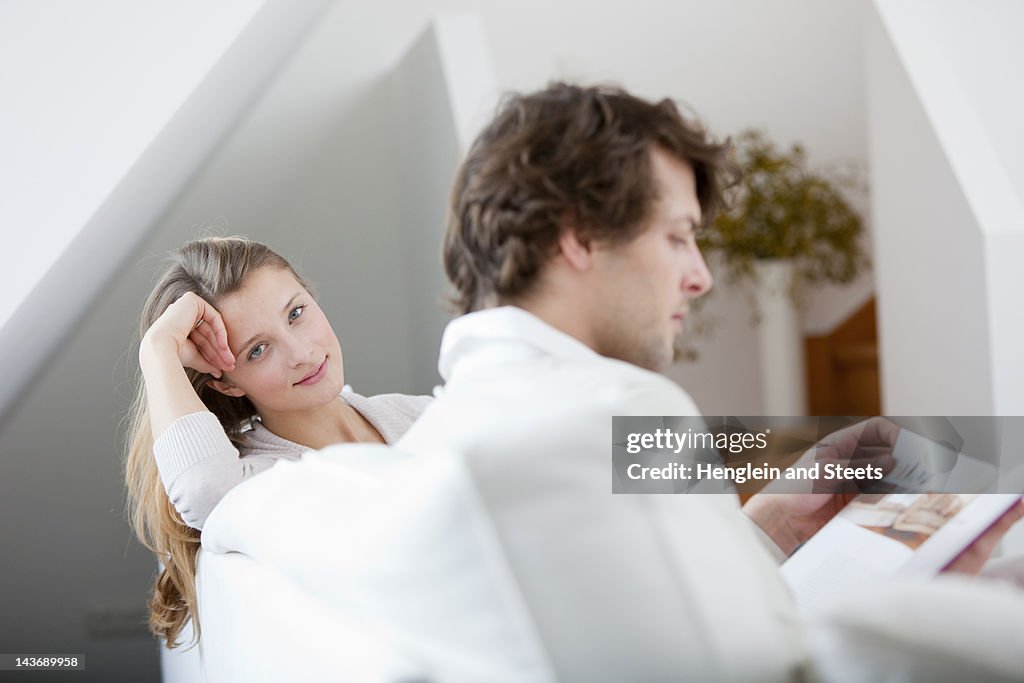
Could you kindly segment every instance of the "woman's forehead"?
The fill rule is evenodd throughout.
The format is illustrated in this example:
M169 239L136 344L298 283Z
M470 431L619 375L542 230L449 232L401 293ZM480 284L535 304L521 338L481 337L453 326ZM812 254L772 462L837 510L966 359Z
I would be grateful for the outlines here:
M249 275L245 280L241 288L221 298L217 307L230 331L234 328L249 328L269 320L274 320L280 315L287 315L290 304L298 296L306 293L302 286L291 272L285 269L264 267Z

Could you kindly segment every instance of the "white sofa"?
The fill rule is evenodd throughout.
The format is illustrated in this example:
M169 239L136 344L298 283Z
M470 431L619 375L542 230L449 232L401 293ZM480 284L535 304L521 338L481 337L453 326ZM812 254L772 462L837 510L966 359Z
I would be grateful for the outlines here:
M426 454L413 458L383 446L345 445L305 456L300 463L284 462L232 491L211 515L204 530L198 575L202 640L197 652L206 681L473 681L554 681L548 650L562 645L540 641L511 567L524 558L507 558L507 549L490 521L479 487L457 458ZM894 584L866 588L863 597L846 592L835 604L803 617L811 663L804 679L843 683L867 681L1024 680L1024 596L1019 590L950 579L919 585ZM635 680L691 680L695 669L672 663L671 650L684 650L671 629L664 629L660 641L644 646L669 653L657 670L642 671ZM556 567L551 571L586 572L586 567ZM738 642L730 656L744 657L745 645ZM587 637L585 622L579 634L566 634L577 639ZM595 587L593 601L601 601L602 587ZM623 586L603 586L603 590L626 590Z
M345 445L306 455L300 463L284 462L232 491L212 513L204 529L198 570L202 667L208 681L474 681L498 680L549 681L549 674L536 664L544 660L498 545L454 460L443 458L412 458L383 446Z

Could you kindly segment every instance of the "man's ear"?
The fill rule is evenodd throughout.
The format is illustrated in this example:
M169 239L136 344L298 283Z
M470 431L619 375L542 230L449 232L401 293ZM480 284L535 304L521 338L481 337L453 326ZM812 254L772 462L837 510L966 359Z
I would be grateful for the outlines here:
M237 386L228 383L221 380L211 379L206 384L206 385L223 394L233 397L240 397L245 396L245 392Z
M593 241L588 237L582 234L573 216L564 216L561 224L558 242L559 251L569 264L576 270L585 271L590 269L593 264Z

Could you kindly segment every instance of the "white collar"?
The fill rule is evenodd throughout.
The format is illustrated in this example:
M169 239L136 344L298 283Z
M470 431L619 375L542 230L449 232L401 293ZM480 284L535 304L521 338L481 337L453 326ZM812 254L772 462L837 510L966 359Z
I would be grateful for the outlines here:
M442 336L438 367L440 373L446 382L450 379L454 367L465 355L495 342L505 341L525 343L540 351L562 358L595 359L601 357L598 353L577 339L559 330L523 309L515 306L504 306L466 314L448 324Z

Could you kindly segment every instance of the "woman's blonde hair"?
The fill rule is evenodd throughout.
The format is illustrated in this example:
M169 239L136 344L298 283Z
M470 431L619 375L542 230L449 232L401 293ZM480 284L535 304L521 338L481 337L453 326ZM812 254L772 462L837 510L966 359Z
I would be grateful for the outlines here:
M191 617L195 644L200 636L195 579L200 532L185 524L169 499L162 483L153 452L153 438L144 382L140 373L136 394L128 415L125 472L128 512L131 524L140 541L156 555L162 565L149 605L151 631L166 642L167 648L175 648L182 629ZM223 297L239 290L250 274L265 266L288 270L305 288L310 289L285 259L265 245L242 237L212 237L189 242L173 253L171 265L159 280L145 303L140 320L140 338L172 303L188 292L194 292L215 307ZM206 385L213 376L186 368L186 373L201 400L217 418L231 441L239 447L243 427L256 411L249 398L227 396Z

